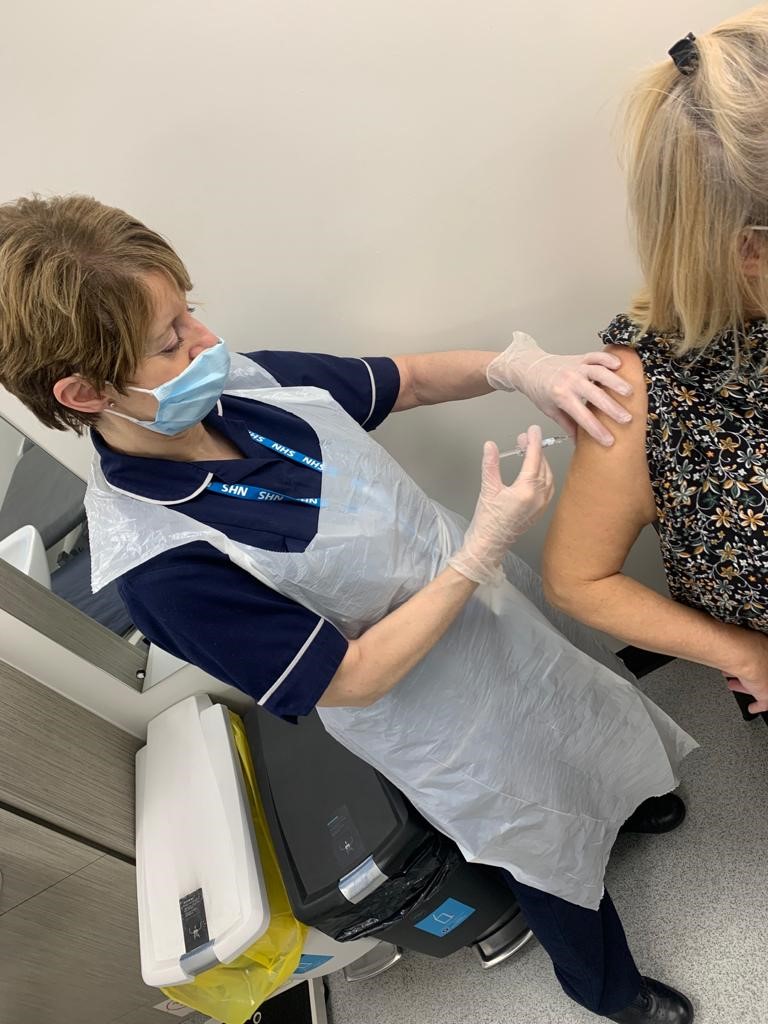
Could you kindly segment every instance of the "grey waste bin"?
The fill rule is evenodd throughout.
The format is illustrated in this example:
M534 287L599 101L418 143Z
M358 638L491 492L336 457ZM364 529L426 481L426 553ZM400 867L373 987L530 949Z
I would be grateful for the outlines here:
M531 935L511 892L494 868L466 863L455 844L424 820L394 785L327 735L316 712L291 725L257 707L247 714L245 722L262 800L293 911L299 920L343 942L366 934L434 957L444 957L465 946L474 946L484 966L491 966L515 952Z

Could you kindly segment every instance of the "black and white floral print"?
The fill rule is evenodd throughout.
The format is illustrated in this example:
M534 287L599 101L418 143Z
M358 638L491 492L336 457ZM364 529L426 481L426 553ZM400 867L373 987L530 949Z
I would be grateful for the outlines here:
M705 611L720 620L768 632L768 369L768 320L752 321L738 340L732 332L723 332L703 352L674 356L675 339L652 333L639 337L636 324L626 315L619 315L600 336L605 343L632 346L642 360L648 393L646 452L658 518L657 525L669 589L673 599Z

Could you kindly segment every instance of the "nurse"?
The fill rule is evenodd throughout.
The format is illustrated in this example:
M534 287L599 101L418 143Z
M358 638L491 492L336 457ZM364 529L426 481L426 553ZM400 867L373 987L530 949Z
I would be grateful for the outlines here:
M471 524L431 500L368 434L392 412L504 390L520 390L572 432L574 420L606 444L612 440L583 404L586 399L618 420L625 414L604 389L625 391L613 356L552 357L522 334L502 353L470 351L359 359L272 350L233 355L186 304L191 282L179 257L162 238L125 213L84 197L22 200L0 207L0 381L51 428L90 429L96 452L86 499L95 590L116 579L137 627L156 644L250 694L267 710L289 719L317 708L327 731L396 784L427 818L456 841L468 859L503 868L535 933L551 955L559 980L570 997L611 1021L680 1024L694 1019L690 1004L679 992L639 974L602 878L618 830L661 832L679 825L685 810L674 795L679 762L696 744L632 685L622 665L580 628L545 604L537 576L508 550L545 508L554 490L537 426L526 433L527 456L513 485L501 483L496 445L485 445L480 496Z

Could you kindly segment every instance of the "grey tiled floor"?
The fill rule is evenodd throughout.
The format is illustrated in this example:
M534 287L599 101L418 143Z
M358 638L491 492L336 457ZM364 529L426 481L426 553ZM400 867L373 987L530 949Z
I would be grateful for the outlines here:
M694 1000L697 1024L768 1024L768 731L762 721L744 723L718 672L677 661L641 681L643 688L702 744L684 763L682 789L690 810L686 822L675 833L658 837L620 837L612 856L607 883L620 912L640 971L678 986ZM339 976L330 977L332 1024L588 1024L600 1019L565 998L553 976L548 958L537 944L531 942L515 959L485 973L466 949L442 961L409 954L384 976L350 986Z

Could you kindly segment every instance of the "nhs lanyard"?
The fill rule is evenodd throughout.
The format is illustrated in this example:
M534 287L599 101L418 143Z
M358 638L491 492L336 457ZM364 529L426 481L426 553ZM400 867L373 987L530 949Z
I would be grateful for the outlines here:
M249 430L249 434L252 440L286 458L299 464L319 472L323 472L325 468L323 462L306 455L280 443L257 433L253 431Z
M286 502L307 505L319 508L326 507L327 503L322 498L293 496L274 491L270 489L246 484L214 482L208 485L207 490L230 497L252 501ZM323 472L324 466L322 462L278 442L249 430L251 439L282 456L317 472Z

